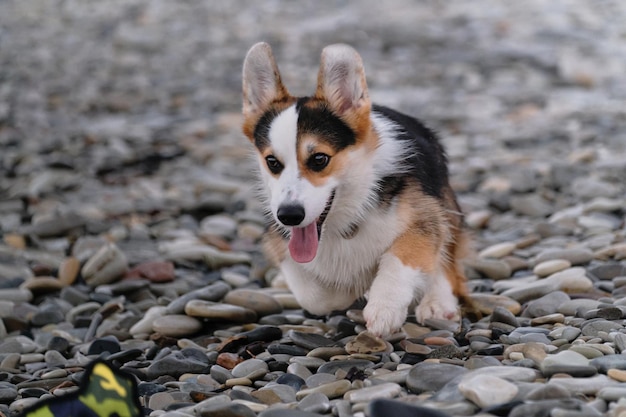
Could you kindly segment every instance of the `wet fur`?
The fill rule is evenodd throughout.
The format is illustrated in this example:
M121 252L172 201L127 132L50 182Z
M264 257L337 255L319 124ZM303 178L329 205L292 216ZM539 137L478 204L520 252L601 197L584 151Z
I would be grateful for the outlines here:
M293 98L283 85L269 45L260 42L250 50L243 65L244 132L257 149L262 185L271 223L265 242L267 254L279 267L293 293L304 308L315 314L324 314L349 307L358 298L365 295L369 298L364 313L368 330L385 336L404 324L409 306L414 306L417 319L422 322L430 318L459 319L457 297L466 297L465 277L459 264L466 242L462 229L462 215L449 183L445 153L435 134L416 119L387 108L370 104L361 57L347 45L332 45L323 50L316 93L311 97ZM281 224L276 215L276 208L288 199L302 203L307 213L303 226L317 220L332 191L335 199L323 225L316 256L310 263L295 263L287 248L291 228ZM321 172L314 172L307 168L307 158L316 151L330 155L330 164ZM269 172L265 160L269 154L285 161L285 170L277 175Z

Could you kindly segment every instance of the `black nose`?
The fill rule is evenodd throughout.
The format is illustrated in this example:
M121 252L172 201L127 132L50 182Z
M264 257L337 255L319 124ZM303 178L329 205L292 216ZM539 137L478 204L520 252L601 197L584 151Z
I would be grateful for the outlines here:
M281 223L287 226L296 226L300 224L304 219L305 215L305 211L303 206L299 205L283 205L278 208L277 216Z

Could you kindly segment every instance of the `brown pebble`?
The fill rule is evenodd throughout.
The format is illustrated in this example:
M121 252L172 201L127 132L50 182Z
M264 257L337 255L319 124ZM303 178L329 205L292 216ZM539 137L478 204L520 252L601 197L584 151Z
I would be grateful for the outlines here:
M423 342L427 345L436 346L450 345L454 343L453 341L447 338L443 337L436 336L432 336L430 337L426 337Z
M66 286L60 281L56 278L52 277L39 276L28 280L24 282L21 286L22 289L27 289L35 293L46 293L56 291L61 289Z
M9 246L16 249L22 250L26 248L26 241L24 237L24 236L17 234L6 234L3 238L4 242Z
M72 285L75 281L78 275L80 268L80 263L78 259L74 257L67 257L61 264L58 271L58 277L59 281L66 285Z
M433 350L427 346L416 343L411 342L407 340L400 341L400 346L405 352L414 354L418 354L427 355Z
M365 354L381 352L385 351L387 349L387 345L383 339L372 334L366 331L363 331L352 340L347 343L345 347L346 351L350 354L356 354L358 353Z
M127 272L123 279L136 279L145 278L152 282L159 283L174 281L175 275L174 265L172 262L156 261L149 261L137 265Z
M610 369L607 371L607 375L611 378L620 382L626 382L626 370L614 369Z
M235 366L243 361L243 357L242 359L238 354L225 352L218 355L216 363L221 366L231 371Z

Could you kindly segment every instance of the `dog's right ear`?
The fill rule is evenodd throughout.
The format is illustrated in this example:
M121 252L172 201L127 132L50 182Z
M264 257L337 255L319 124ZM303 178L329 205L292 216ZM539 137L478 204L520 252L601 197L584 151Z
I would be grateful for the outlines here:
M282 83L279 71L274 59L271 48L267 43L261 42L254 45L248 52L244 61L243 70L243 114L246 119L258 117L262 114L269 104L275 101L289 97L289 93Z

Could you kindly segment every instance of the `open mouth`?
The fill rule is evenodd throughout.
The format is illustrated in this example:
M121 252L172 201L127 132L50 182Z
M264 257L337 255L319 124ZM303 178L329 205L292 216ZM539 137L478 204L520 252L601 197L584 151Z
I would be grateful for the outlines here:
M293 227L291 230L291 235L288 246L290 254L293 260L299 263L307 263L312 261L316 256L323 225L331 208L335 195L335 191L333 189L324 209L320 215L315 221L304 227Z

